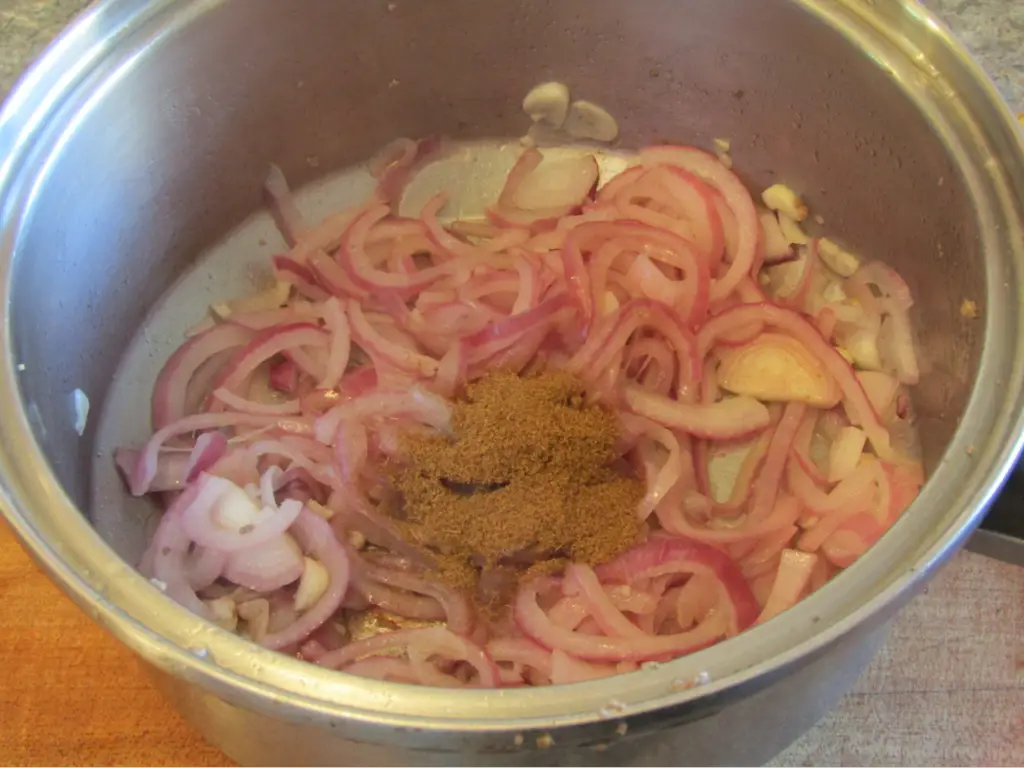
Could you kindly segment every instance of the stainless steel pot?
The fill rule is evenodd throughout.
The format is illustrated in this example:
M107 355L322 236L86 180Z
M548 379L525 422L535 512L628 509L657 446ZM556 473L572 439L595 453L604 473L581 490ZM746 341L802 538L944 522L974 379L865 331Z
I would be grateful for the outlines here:
M987 80L935 20L911 0L581 0L504 2L385 0L179 0L105 0L80 17L23 79L0 113L0 278L5 345L0 360L0 473L5 517L40 564L87 613L147 661L188 720L231 756L249 763L745 763L766 760L817 719L853 682L884 633L885 624L974 529L1017 455L1021 434L1024 157L1014 123ZM785 178L849 245L892 262L915 292L927 373L916 394L930 480L912 507L878 545L839 578L779 618L706 651L655 668L591 683L531 690L445 692L351 678L277 655L204 623L166 598L134 571L147 515L103 484L109 462L96 425L119 413L122 433L146 431L144 365L135 396L108 398L119 359L165 289L223 235L257 209L266 164L277 161L297 184L360 163L390 138L441 133L464 140L515 138L527 127L518 103L530 86L553 77L568 82L576 95L603 104L620 118L624 147L666 140L709 146L714 136L731 138L733 158L752 186ZM81 436L75 431L74 389L85 391L95 410ZM982 318L972 321L958 312L964 298L978 302ZM154 366L168 352L153 346Z

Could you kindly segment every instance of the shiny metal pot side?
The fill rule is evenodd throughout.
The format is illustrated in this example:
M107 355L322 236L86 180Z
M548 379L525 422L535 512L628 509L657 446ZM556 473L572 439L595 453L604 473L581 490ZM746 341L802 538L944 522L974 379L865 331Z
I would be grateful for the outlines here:
M748 763L768 759L821 716L852 683L879 643L886 623L975 527L1020 450L1021 425L1024 156L1013 120L987 80L942 26L911 0L639 0L498 1L276 0L108 0L96 4L56 41L17 86L0 113L0 278L5 346L0 361L0 472L4 516L36 560L89 615L142 657L187 719L232 756L251 763ZM147 515L127 501L92 504L97 445L96 418L76 434L71 392L80 387L100 411L120 357L162 293L201 253L260 206L260 185L268 163L277 161L295 184L359 163L392 138L442 133L459 140L512 140L527 129L518 102L531 86L554 77L619 116L624 147L668 140L710 147L714 137L728 137L738 169L753 189L784 178L850 246L893 263L913 289L927 374L915 393L930 480L902 520L852 568L783 616L703 652L636 673L578 685L502 691L443 691L370 681L324 670L268 651L207 624L173 603L133 570ZM964 297L978 302L983 318L968 322L957 310Z

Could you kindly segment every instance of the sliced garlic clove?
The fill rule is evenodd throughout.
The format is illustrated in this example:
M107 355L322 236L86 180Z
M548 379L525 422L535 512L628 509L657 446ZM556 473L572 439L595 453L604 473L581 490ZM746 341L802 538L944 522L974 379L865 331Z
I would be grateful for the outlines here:
M843 277L850 277L859 269L861 263L859 257L843 249L833 241L828 238L821 238L818 243L818 255L822 262L834 272Z
M762 198L766 206L797 222L805 220L809 213L807 207L796 193L788 187L782 184L775 184L762 192Z
M532 89L523 100L522 107L534 122L544 122L557 128L562 126L566 119L569 109L570 100L569 89L565 84L557 82L548 82L539 85Z
M568 114L563 125L563 130L573 138L603 142L611 142L618 136L619 128L615 119L603 108L590 102L581 100L573 102L569 108Z
M804 231L796 221L785 215L780 215L778 218L780 228L787 243L794 245L806 245L810 243L811 238Z
M270 611L269 603L266 599L258 598L237 605L237 617L247 622L246 631L247 636L254 641L258 642L267 634L269 625Z
M304 570L294 597L294 604L295 610L301 613L314 606L326 590L329 584L329 576L327 570L319 561L306 557L304 564Z
M210 612L212 621L226 630L233 631L236 629L238 618L235 601L229 597L218 598L204 601Z

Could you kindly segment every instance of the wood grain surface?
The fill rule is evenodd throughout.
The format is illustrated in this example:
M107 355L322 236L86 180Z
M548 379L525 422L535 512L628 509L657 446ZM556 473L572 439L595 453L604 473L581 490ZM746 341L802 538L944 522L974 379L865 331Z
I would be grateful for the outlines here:
M855 688L830 715L772 762L776 765L1024 765L1024 570L962 552L900 616L885 647ZM35 567L4 527L0 525L0 763L12 765L222 765L231 762L193 733L160 697L131 653L94 625Z

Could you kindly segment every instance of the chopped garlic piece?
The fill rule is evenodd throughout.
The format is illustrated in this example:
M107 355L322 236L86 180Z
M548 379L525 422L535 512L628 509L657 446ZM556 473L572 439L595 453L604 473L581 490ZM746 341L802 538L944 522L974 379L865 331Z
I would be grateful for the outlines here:
M794 245L807 245L811 238L807 235L796 221L785 215L779 215L779 222L780 228L787 243Z
M845 341L849 351L853 358L852 362L860 368L870 370L882 370L882 364L879 351L874 338L868 334L855 334Z
M852 354L848 350L841 346L836 347L836 349L845 360L852 365L855 361Z
M616 120L603 108L590 102L581 100L573 102L570 107L563 126L564 131L574 138L581 139L589 139L602 142L612 142L618 135L619 129Z
M86 394L80 389L76 388L73 392L73 400L75 419L74 424L74 428L79 436L83 436L86 426L90 407L90 403Z
M260 311L278 308L285 305L288 301L291 291L291 283L277 279L273 287L252 295L228 302L218 302L211 305L212 312L222 319L226 319L233 313L243 313Z
M809 212L806 206L797 194L787 186L780 184L774 184L762 193L762 198L766 206L798 222L807 218Z
M731 169L733 165L732 159L729 153L731 142L727 139L717 138L713 140L715 152L720 163L727 168Z
M332 509L325 506L312 499L306 502L307 508L326 520L330 520L336 512Z
M212 621L227 630L234 631L237 625L238 616L236 602L228 596L204 601L211 614Z
M619 308L620 304L615 295L610 291L605 291L602 297L601 306L601 313L605 315L610 314Z
M978 307L975 301L968 299L964 299L961 304L960 309L961 316L968 319L976 319L978 316Z
M545 122L557 128L562 126L568 113L570 100L569 89L565 84L557 82L548 82L539 85L532 89L523 100L522 108L534 122Z
M231 308L227 302L217 302L210 305L210 307L212 312L220 318L225 319L231 315Z
M306 557L304 561L304 570L294 597L294 606L296 611L303 612L314 606L325 592L329 584L329 576L327 570L319 561Z
M367 545L367 539L360 531L350 530L347 534L349 544L356 550L361 550Z
M829 303L837 303L845 301L847 298L846 294L841 285L837 281L831 280L825 286L822 291L822 296L825 301Z
M270 609L269 603L266 599L258 598L237 605L237 616L247 622L246 633L251 640L258 641L266 635L269 627Z
M833 271L843 277L851 276L860 268L860 261L859 257L843 249L829 238L821 238L818 243L818 254L822 262Z

